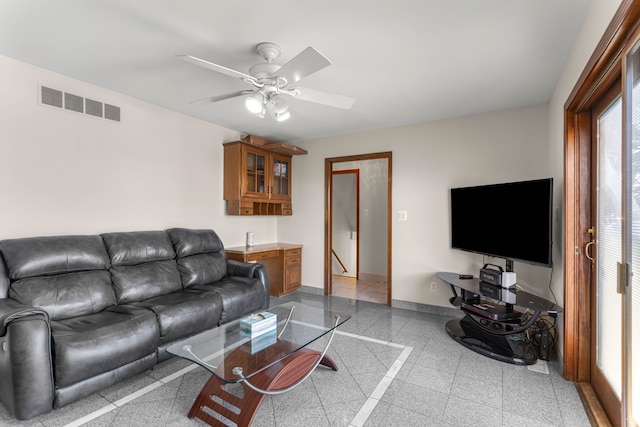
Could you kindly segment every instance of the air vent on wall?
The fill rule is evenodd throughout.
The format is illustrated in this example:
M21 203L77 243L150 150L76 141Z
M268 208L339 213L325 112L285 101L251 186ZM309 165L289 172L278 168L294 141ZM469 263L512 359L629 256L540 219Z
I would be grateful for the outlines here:
M112 105L91 99L43 86L40 86L40 102L42 104L64 109L110 120L120 122L120 107Z

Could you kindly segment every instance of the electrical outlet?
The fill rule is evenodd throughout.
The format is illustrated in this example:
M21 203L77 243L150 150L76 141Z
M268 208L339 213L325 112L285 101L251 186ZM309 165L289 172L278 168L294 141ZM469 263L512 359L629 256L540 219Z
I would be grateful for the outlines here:
M437 283L435 282L431 282L431 292L435 292L437 288Z

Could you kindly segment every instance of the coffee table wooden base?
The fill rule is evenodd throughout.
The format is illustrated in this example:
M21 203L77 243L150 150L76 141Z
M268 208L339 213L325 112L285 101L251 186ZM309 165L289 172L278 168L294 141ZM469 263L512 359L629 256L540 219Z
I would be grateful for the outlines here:
M226 424L213 416L214 413L221 415L239 426L249 426L259 405L264 397L264 394L257 392L241 382L237 383L242 389L241 398L223 389L227 383L212 375L200 392L193 405L188 415L189 418L197 417L212 426L225 426ZM304 377L315 365L322 353L304 348L250 378L251 384L258 388L269 391L276 391L288 388ZM337 372L338 367L330 357L325 355L319 363ZM228 366L233 357L233 353L224 362Z

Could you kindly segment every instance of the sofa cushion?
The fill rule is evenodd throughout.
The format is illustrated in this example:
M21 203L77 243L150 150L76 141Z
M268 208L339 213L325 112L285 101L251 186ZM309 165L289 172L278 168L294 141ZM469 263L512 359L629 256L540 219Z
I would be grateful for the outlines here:
M215 282L221 279L227 275L227 266L226 257L224 252L218 252L216 253L207 253L194 255L178 259L178 265L183 285L186 288L195 285L203 285Z
M212 284L194 286L193 290L205 290L217 293L220 297L222 302L222 313L220 323L223 324L247 314L258 310L262 308L264 303L264 288L260 280L252 277L232 276L228 276Z
M2 257L0 254L0 299L6 298L8 294L10 284L10 280L8 274L5 264L2 259Z
M227 268L226 255L221 241L217 234L212 230L195 230L180 228L175 228L167 230L176 252L179 269L181 275L182 283L185 288L196 285L202 285L218 281L227 275Z
M154 261L167 260L175 258L175 253L171 242L166 232L162 231L142 231L138 232L129 232L107 233L101 235L110 257L111 265L116 266L135 265L147 262Z
M193 290L189 289L155 297L134 304L137 306L147 308L155 313L159 325L160 343L170 342L179 338L183 338L214 327L219 324L222 313L222 301L218 294L204 290Z
M216 252L220 252L224 250L222 242L216 233L212 230L198 230L182 228L172 228L167 231L175 250L177 257L181 258L192 255L204 253Z
M77 271L96 270L106 270L109 266L109 259L102 240L99 236L48 236L5 240L0 243L0 252L5 262L8 272L9 278L13 280L44 275L52 275Z
M109 273L105 271L88 271L84 272L70 273L52 276L33 277L18 280L13 283L9 291L9 297L27 306L33 306L41 308L46 311L52 320L58 320L97 313L109 306L116 304L116 300Z
M151 354L157 350L159 337L158 326L154 314L147 310L130 306L113 306L99 313L51 322L55 386L61 388L114 369Z
M121 304L140 301L157 296L171 293L182 289L178 268L175 260L166 260L145 263L131 266L117 266L110 269L112 280L118 303Z

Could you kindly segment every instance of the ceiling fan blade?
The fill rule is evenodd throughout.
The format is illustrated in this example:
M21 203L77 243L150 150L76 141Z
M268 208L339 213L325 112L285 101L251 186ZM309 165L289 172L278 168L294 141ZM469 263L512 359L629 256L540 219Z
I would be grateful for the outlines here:
M251 90L244 90L240 91L226 94L217 96L212 96L192 101L188 102L191 104L203 104L212 103L232 98L249 94L255 92Z
M190 55L177 55L177 58L190 63L215 71L226 75L235 78L239 78L248 82L256 82L256 78L250 75L225 67Z
M299 81L305 77L326 67L331 64L330 60L315 49L311 47L308 47L284 65L273 75L285 78L288 85Z
M292 88L294 93L290 93L296 98L303 100L317 103L348 110L354 105L356 99L351 97L307 88L299 87Z

